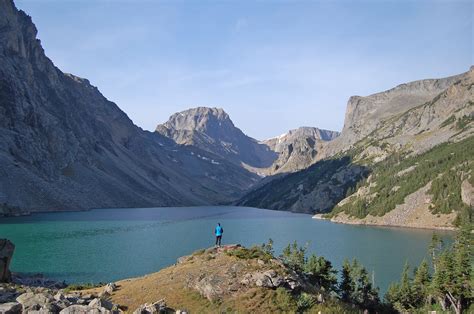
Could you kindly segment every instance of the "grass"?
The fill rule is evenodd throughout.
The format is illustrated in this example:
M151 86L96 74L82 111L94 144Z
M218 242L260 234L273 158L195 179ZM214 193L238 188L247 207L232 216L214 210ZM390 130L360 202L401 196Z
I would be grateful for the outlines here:
M247 248L241 247L234 250L225 251L228 256L232 256L236 257L240 259L244 259L248 260L253 259L260 259L266 262L268 262L273 256L269 253L265 252L261 247L257 246L252 246L251 248Z

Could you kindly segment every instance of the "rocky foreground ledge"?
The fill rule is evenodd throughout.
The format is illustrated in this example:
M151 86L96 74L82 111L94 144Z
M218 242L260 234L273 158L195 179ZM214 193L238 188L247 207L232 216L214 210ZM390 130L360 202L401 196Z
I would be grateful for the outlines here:
M308 282L306 278L285 266L279 259L267 254L257 247L247 249L237 245L227 245L222 247L205 249L196 252L191 255L179 258L176 264L158 272L141 277L123 280L100 287L80 291L69 288L64 289L56 286L47 286L23 284L14 282L0 284L0 313L122 313L187 313L220 312L265 312L289 310L290 295L305 293L311 294L318 303L324 303L329 296Z

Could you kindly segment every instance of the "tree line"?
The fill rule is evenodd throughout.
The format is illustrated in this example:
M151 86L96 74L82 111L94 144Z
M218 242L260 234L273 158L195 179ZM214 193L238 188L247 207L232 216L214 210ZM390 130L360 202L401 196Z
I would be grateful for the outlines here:
M435 310L450 311L457 313L472 313L474 309L472 303L474 296L473 248L472 225L464 224L458 231L452 244L445 243L435 234L428 249L429 260L423 260L411 273L409 265L405 265L398 282L392 283L388 289L383 299L379 298L379 290L374 284L366 268L355 259L351 261L345 259L338 279L338 271L334 269L331 262L323 257L312 254L307 257L307 246L300 246L295 242L285 247L280 257L284 264L294 271L303 275L328 298L335 298L357 309L380 313L413 312L422 312ZM272 239L267 243L262 245L262 250L270 256L274 256ZM317 301L309 300L306 294L304 300L309 306Z

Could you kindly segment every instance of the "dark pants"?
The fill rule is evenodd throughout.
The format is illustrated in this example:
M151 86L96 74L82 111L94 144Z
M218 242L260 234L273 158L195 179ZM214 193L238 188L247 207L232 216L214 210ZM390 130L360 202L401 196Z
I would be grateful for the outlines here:
M215 245L219 245L220 247L221 243L222 235L218 235L217 237L216 235L216 241Z

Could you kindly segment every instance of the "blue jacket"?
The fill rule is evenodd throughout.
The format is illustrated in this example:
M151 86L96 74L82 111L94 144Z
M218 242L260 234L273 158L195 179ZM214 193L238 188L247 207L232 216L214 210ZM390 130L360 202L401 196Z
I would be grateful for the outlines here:
M215 231L215 235L217 236L221 236L223 233L223 228L220 226L216 226Z

